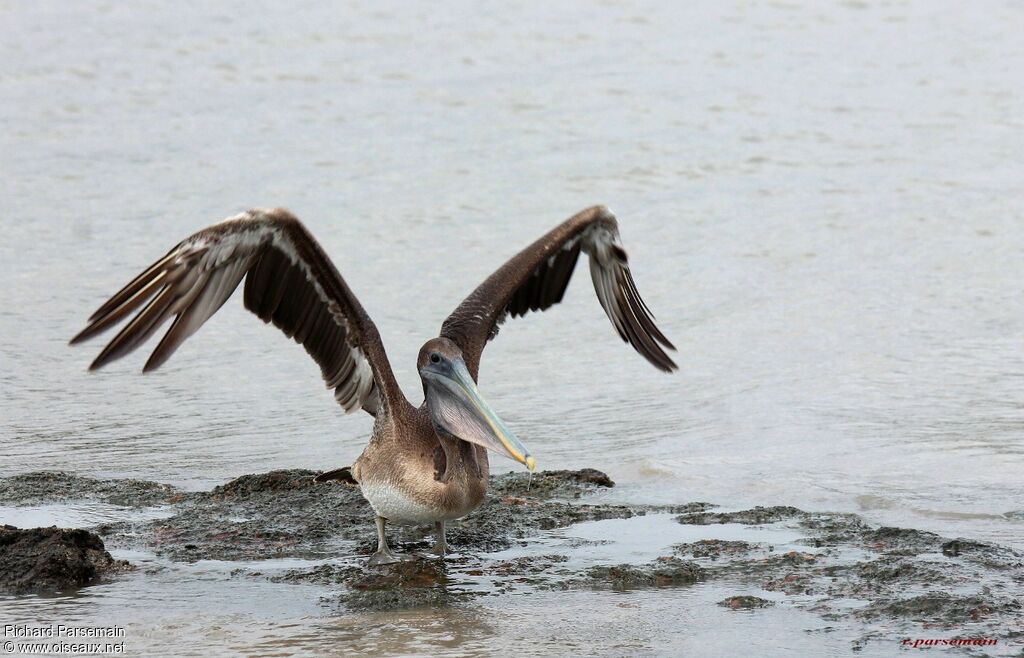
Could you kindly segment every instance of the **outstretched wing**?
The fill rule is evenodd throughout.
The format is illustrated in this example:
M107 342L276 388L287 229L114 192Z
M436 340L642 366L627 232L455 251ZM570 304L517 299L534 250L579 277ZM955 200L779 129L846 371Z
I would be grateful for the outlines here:
M221 307L245 277L244 307L300 343L321 367L323 378L346 413L362 408L375 415L382 404L385 409L401 395L376 327L323 250L298 219L284 209L251 210L200 231L180 243L101 306L91 317L88 326L70 341L77 344L113 326L141 307L131 320L101 352L89 368L94 370L137 349L172 315L174 321L144 366L144 371L156 370L174 351Z
M629 268L627 255L620 242L617 222L613 214L604 206L597 206L578 213L514 256L473 291L443 323L441 335L458 343L472 377L477 377L481 353L507 315L521 316L530 311L542 311L561 301L581 251L588 254L592 279L598 299L619 335L658 369L669 372L678 368L664 350L675 348L654 323L654 318L638 293Z

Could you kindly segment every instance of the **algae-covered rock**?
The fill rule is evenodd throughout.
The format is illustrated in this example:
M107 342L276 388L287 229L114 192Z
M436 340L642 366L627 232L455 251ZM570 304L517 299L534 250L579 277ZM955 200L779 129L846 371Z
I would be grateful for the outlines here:
M904 618L924 623L951 627L984 620L995 615L1002 617L1020 615L1024 607L1022 600L999 600L995 597L974 595L969 596L955 595L944 592L930 592L926 594L892 600L876 601L858 612L858 617L869 618L883 616Z
M603 472L591 470L492 475L487 500L466 518L447 523L448 542L453 553L443 560L422 554L433 544L432 527L387 527L392 548L410 560L370 569L365 561L377 544L372 512L356 486L335 479L317 483L311 470L293 469L241 476L208 492L185 494L165 485L131 480L96 480L63 473L35 473L0 480L0 498L9 502L97 500L134 506L166 504L170 517L105 523L97 528L109 546L154 552L162 560L189 562L214 558L238 563L277 557L308 561L308 565L287 570L237 567L231 575L318 585L330 591L322 599L350 610L380 610L465 603L479 597L572 589L625 590L689 586L706 581L746 592L717 602L730 609L750 610L768 605L799 607L827 620L861 625L864 629L853 650L896 632L910 636L930 627L971 628L1006 640L1023 614L1024 555L1009 548L966 538L951 539L911 528L875 527L853 514L806 512L789 506L763 506L727 512L703 502L656 505L609 504L601 494L613 483ZM86 531L60 531L55 528L7 532L0 563L7 591L51 590L87 583L118 569L97 536ZM636 532L671 556L635 563L600 564L588 550L629 538L623 535L583 539L561 529L583 522L618 519L614 533ZM690 541L681 544L649 532L664 520Z
M480 594L465 591L452 583L448 575L448 566L442 559L406 559L398 563L364 570L345 580L348 590L340 598L350 609L371 610L389 610L434 605L451 604Z
M492 477L490 485L491 496L512 496L527 497L531 499L547 499L558 498L575 499L599 489L614 487L614 482L604 473L595 469L586 468L578 470L567 470L545 471L532 474L519 472L512 472Z
M862 532L860 539L866 548L888 554L916 554L927 551L939 551L942 544L942 538L933 533L909 528L883 527Z
M714 560L739 556L758 550L759 546L745 541L733 540L706 539L695 542L676 545L672 549L677 555Z
M101 480L60 471L40 471L11 476L0 480L0 502L15 503L21 505L56 502L94 500L116 505L136 507L149 506L164 503L179 502L188 496L171 485L132 479Z
M706 577L703 570L697 563L673 557L664 557L645 565L634 565L624 564L592 567L587 573L593 584L609 584L613 589L622 590L643 587L656 587L692 584Z
M0 591L19 594L29 592L54 592L76 588L92 583L106 573L126 570L129 566L127 562L114 560L105 549L103 541L94 533L79 529L47 528L20 529L10 526L1 526L0 531Z
M756 525L776 522L807 514L795 507L785 506L763 507L759 506L748 510L725 512L700 511L680 515L677 519L678 523L696 525L736 523L748 525Z
M220 498L227 499L248 497L261 494L308 489L316 485L313 480L318 472L302 469L273 470L267 473L243 475L223 485L215 487L208 495L212 498Z
M735 610L747 610L772 606L774 602L759 597L748 595L738 595L729 597L719 602L718 605Z

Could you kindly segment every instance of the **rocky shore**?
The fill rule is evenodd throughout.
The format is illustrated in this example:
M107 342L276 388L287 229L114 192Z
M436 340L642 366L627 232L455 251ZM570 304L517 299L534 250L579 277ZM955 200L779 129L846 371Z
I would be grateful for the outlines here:
M368 568L364 559L376 545L371 511L356 487L339 482L313 483L315 471L289 470L242 476L208 492L183 492L163 484L133 480L96 480L65 473L29 473L0 480L0 505L26 506L87 500L123 506L162 509L161 518L110 523L84 529L0 527L0 590L8 594L62 591L121 576L131 565L112 558L108 550L145 551L174 562L217 560L245 563L276 558L298 558L307 566L268 573L239 568L237 577L322 585L338 592L337 599L349 610L379 610L429 605L457 605L487 596L540 590L682 588L711 583L737 591L735 595L713 602L742 614L758 614L758 609L786 605L808 610L828 621L856 623L861 630L861 643L896 633L920 636L922 629L943 629L947 635L996 637L1010 644L1024 636L1024 555L1005 547L963 538L947 538L919 530L871 526L855 515L814 512L779 506L727 511L703 502L656 506L590 502L593 493L615 485L603 472L588 470L564 471L493 476L488 501L470 517L451 525L447 537L455 553L443 561L425 554L432 540L429 527L396 530L394 547L411 558L394 566ZM663 522L690 533L696 540L665 545L652 561L595 564L586 557L602 540L550 547L544 539L558 529L608 519Z

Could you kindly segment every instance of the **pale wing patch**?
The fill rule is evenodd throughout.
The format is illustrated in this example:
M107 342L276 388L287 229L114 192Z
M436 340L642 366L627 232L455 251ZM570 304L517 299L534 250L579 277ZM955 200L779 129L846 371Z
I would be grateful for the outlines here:
M369 411L374 414L379 404L373 370L363 350L350 338L355 335L350 320L327 292L308 261L304 260L283 225L294 218L283 218L278 211L253 210L240 214L193 235L182 242L102 305L82 332L72 339L73 344L87 339L112 326L148 302L93 362L91 368L98 368L135 350L171 316L177 316L143 369L157 369L227 301L244 277L251 274L270 250L280 255L281 268L268 274L285 274L288 281L264 280L276 298L263 298L247 293L246 306L264 320L271 321L299 343L320 363L325 381L335 390L335 398L348 414L369 402ZM279 314L281 305L290 305L291 314ZM294 295L286 300L285 292Z

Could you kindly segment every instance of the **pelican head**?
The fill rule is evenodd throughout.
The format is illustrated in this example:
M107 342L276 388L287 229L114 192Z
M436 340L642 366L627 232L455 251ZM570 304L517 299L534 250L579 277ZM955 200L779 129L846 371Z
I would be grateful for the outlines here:
M479 445L496 452L510 457L533 471L536 463L527 449L496 414L481 396L464 360L462 351L452 340L439 336L424 344L418 355L417 368L423 382L426 404L436 431Z

